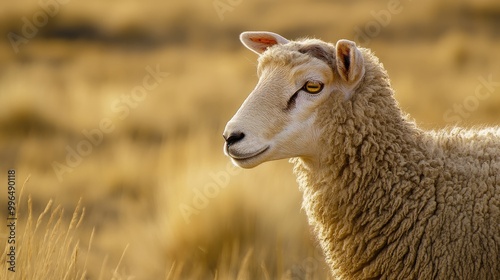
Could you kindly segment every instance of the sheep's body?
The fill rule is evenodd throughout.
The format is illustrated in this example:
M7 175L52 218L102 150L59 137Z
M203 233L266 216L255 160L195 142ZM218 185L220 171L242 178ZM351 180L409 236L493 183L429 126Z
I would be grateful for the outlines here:
M240 166L249 168L269 160L292 157L310 224L314 226L333 274L340 279L500 279L500 128L487 128L479 130L454 129L430 132L421 130L399 109L386 72L378 60L369 50L357 48L353 42L341 40L335 46L318 40L290 41L276 34L267 32L242 33L242 41L247 47L261 55L259 62L259 83L227 126L224 135L226 139L225 152Z
M331 99L339 104L324 106L338 109L321 111L318 126L325 128L321 143L325 150L319 167L306 166L299 158L293 159L299 184L304 194L304 204L310 223L315 227L333 273L343 279L500 279L500 129L466 130L461 129L427 132L420 130L402 114L392 96L386 73L378 62L368 51L364 51L365 61L368 67L364 83L359 87L361 91L348 102Z

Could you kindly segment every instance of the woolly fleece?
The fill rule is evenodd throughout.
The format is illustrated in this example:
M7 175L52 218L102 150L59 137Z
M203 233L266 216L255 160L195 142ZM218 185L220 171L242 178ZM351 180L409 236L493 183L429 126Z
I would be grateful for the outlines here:
M467 130L458 128L436 131L423 131L399 109L387 73L374 55L368 49L360 49L363 54L366 72L361 84L348 99L341 95L334 95L319 108L317 126L323 130L319 145L325 148L318 166L307 165L299 158L291 159L304 197L303 206L318 236L333 274L340 279L500 279L500 128L491 128ZM260 64L275 57L307 43L294 43L272 46L260 59ZM319 46L335 60L334 46L314 40L313 43Z

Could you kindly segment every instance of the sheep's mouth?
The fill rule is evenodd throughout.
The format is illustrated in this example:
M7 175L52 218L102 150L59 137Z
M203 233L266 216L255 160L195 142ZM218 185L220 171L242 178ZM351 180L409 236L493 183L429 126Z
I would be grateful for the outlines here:
M261 149L254 152L245 154L241 154L233 152L229 149L227 150L229 156L233 159L237 161L245 161L256 157L259 156L267 151L270 147L271 146L266 146Z

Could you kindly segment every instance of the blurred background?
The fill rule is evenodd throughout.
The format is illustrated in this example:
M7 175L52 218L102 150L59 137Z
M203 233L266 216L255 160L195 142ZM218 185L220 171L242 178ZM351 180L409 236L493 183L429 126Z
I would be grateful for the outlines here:
M356 40L360 46L372 49L388 70L400 106L424 129L437 129L449 126L499 125L500 112L500 2L493 0L457 1L406 0L324 1L205 0L179 1L20 0L2 3L0 11L0 183L0 205L6 205L7 169L15 168L19 185L31 174L23 192L32 196L33 216L40 214L49 200L67 210L63 216L67 223L80 198L86 213L75 236L88 262L78 261L77 266L86 266L88 279L275 279L326 279L329 273L301 205L301 196L289 163L282 161L268 163L251 170L234 169L222 152L224 126L256 84L256 55L243 47L237 38L242 31L253 30L273 31L288 38L315 37L334 43L341 38ZM0 227L0 252L5 248L6 227ZM28 211L21 208L20 225ZM1 209L0 219L4 220L7 213Z

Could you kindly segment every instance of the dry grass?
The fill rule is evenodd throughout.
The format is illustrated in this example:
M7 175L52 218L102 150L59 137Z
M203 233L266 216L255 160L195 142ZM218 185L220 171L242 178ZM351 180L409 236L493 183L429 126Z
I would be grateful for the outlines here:
M172 2L155 0L141 1L70 1L15 54L7 39L0 41L0 184L5 185L7 169L16 169L18 178L32 177L25 190L32 197L26 202L20 198L18 270L15 279L186 279L328 279L328 270L301 207L301 197L289 164L283 161L267 163L252 170L234 171L222 153L222 129L257 81L255 73L256 56L242 47L236 37L243 30L271 30L292 38L312 35L334 43L339 38L356 39L356 28L364 29L374 18L373 14L385 10L389 1L272 1L243 1L220 20L211 1ZM500 57L499 4L492 0L459 3L455 1L401 1L402 10L363 45L374 50L389 71L400 105L425 129L457 124L443 118L447 111L473 97L482 76L500 82ZM94 131L105 117L112 121L115 130L102 134L104 139L58 180L51 163L65 163L69 148L74 150L86 138L82 131ZM0 12L0 33L7 37L8 32L22 33L23 17L30 19L41 9L37 0L6 2ZM122 118L112 105L142 83L149 66L170 73ZM462 120L461 125L499 125L500 87L495 87L488 98L480 101ZM181 208L198 204L187 223ZM0 278L12 277L4 268L6 255L2 253ZM6 203L5 190L0 188L0 210ZM75 209L75 215L65 215L63 209ZM7 213L1 209L0 220L5 221ZM199 200L200 193L208 192L209 197ZM0 227L0 237L6 234L6 227Z
M85 210L79 201L68 224L64 217L64 210L59 206L53 208L53 200L49 201L40 215L35 220L33 216L33 202L30 195L27 202L27 213L17 213L16 218L18 219L14 242L1 244L1 248L5 248L0 258L0 279L86 279L86 262L79 264L78 256L81 255L79 243L76 239L75 232L79 230ZM27 201L22 200L25 181L15 205L20 208ZM9 263L11 251L11 246L15 246L15 254L14 263Z

